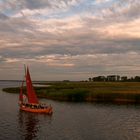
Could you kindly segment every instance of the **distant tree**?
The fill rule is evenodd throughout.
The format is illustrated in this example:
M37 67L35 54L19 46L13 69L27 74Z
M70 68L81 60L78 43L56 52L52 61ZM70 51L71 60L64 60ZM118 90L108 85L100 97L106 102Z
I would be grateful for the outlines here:
M128 80L131 82L135 81L134 80L134 78L132 77Z
M121 79L121 81L126 82L128 80L127 76L122 76Z
M89 78L90 83L92 80L92 78Z
M105 76L96 76L98 77L93 77L92 80L95 81L101 82L105 81L106 77L105 79Z
M140 82L140 76L135 76L134 79L135 82Z

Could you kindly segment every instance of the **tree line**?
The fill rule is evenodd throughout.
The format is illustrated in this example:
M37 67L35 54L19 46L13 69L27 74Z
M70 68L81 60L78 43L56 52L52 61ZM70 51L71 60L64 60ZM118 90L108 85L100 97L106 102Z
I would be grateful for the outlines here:
M116 81L125 82L140 82L140 76L136 76L128 78L127 76L112 75L107 75L109 76L103 76L91 77L87 80L91 82L93 81L94 83L94 81L97 82L118 82Z

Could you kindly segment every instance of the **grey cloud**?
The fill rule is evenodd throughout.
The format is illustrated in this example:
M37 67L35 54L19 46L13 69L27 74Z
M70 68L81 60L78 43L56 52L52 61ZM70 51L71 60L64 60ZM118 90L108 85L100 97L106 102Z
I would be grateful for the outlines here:
M0 63L7 61L6 60L1 54L0 59Z
M9 19L9 17L2 13L0 13L0 20L5 20Z
M89 37L87 34L85 37L85 39L81 40L81 35L79 38L77 37L70 40L65 40L65 38L62 38L63 41L64 39L67 43L67 46L64 42L60 42L56 44L48 45L44 43L44 45L32 44L26 44L19 46L20 49L12 48L14 49L9 50L11 55L16 56L23 56L23 57L27 56L31 58L34 56L44 55L49 54L69 54L73 55L90 54L96 54L96 53L100 54L104 53L109 54L113 53L117 54L131 52L131 51L135 52L139 52L140 51L139 47L140 43L140 40L136 39L127 39L118 40L102 39L98 39L98 41L96 41L96 38L92 37L89 33ZM45 37L42 41L42 38L40 41L44 42L45 41ZM37 47L39 50L36 51ZM8 48L7 51L5 52L8 52ZM96 36L97 38L99 37L97 36ZM83 37L84 39L84 36ZM94 41L91 41L92 40Z
M137 18L139 18L140 16L140 4L139 0L131 1L133 0L124 1L126 0L121 0L115 3L110 7L106 10L109 10L111 14L107 15L104 16L112 19L114 19L114 21L123 21L127 20L125 21L131 20ZM115 16L115 20L114 18Z
M46 7L51 8L55 7L58 8L62 8L61 5L65 4L65 6L69 6L69 5L73 4L73 0L50 0L52 1L48 0L25 0L26 6L27 8L32 9L38 9ZM75 2L77 1L79 0L75 0Z
M104 7L98 7L100 8L94 7L96 5L92 5L86 10L91 16L91 13L96 16L96 19L88 18L87 19L87 20L91 20L91 23L95 24L95 26L99 26L103 24L110 24L115 22L119 23L117 22L127 22L131 20L135 20L135 19L140 17L140 1L138 0L120 0L116 1L113 1L115 2L111 3ZM98 22L95 21L99 20L98 21Z
M58 8L58 9L70 6L77 2L78 1L80 0L24 0L20 1L18 0L10 1L12 0L7 0L7 1L0 5L0 9L2 10L9 9L12 11L12 10L16 12L19 12L23 10L23 9L38 10L36 9L49 8L47 9L51 8L54 9Z
M5 38L9 38L10 39L6 42L11 44L11 47L6 47L0 51L1 56L2 55L8 55L12 57L24 57L31 58L35 56L43 55L48 54L68 54L75 55L80 54L78 55L85 54L94 54L98 53L100 54L104 53L108 54L115 53L120 54L118 53L123 53L132 52L130 51L138 52L139 50L140 40L138 39L124 38L118 39L120 38L111 39L106 37L102 38L103 34L98 33L98 32L86 29L76 30L71 30L71 34L70 35L67 31L63 34L54 36L47 32L45 33L37 32L33 29L32 29L34 25L27 21L22 20L20 21L16 20L18 21L12 21L8 24L2 23L0 21L0 28L1 32L8 32L5 34ZM29 29L33 31L33 33L27 33L23 31L24 28ZM20 44L17 46L12 46L12 45L15 41L16 42ZM49 44L45 41L53 42L51 43L53 44ZM42 42L42 45L39 45L38 42Z
M50 7L51 5L49 0L25 0L25 5L24 6L29 9L38 9L46 7Z
M116 23L121 23L122 27L128 22L139 18L139 4L134 3L130 5L130 7L125 9L121 3L120 7L120 14L118 9L108 8L110 15L107 14L102 17L92 17L92 14L87 15L79 16L80 20L80 25L79 22L79 20L72 24L75 20L70 20L70 23L74 26L70 26L68 19L59 20L59 22L56 22L51 26L47 24L53 23L53 21L43 24L42 32L38 30L42 25L42 21L38 20L38 22L24 16L19 18L8 17L2 13L0 15L0 40L1 44L0 49L0 62L4 62L8 59L14 59L21 61L25 60L28 63L32 63L33 67L38 67L42 65L45 67L42 71L48 70L47 72L51 73L55 73L57 72L62 74L65 71L74 75L76 73L81 73L87 75L87 73L98 72L102 73L103 72L107 73L112 71L116 72L126 70L127 72L134 69L136 70L139 66L140 43L140 39L135 37L125 36L119 36L115 37L107 36L105 32L100 32L107 26L112 25L112 26ZM61 64L65 63L64 58L63 60L64 55L71 55L67 61L75 65L67 68L66 67L52 66L48 66L46 61L46 66L40 62L39 63L40 56L51 55L49 54L60 55L59 57L54 58ZM46 7L53 7L53 3L51 1L35 0L26 0L19 11L26 8L31 10L38 9ZM67 5L69 5L71 1L60 1L53 1L61 4L63 2ZM45 25L52 28L52 29L56 28L56 33L55 31L51 32L45 27ZM95 57L88 57L88 55L95 55ZM19 65L20 62L15 62L15 65ZM114 8L118 8L118 4L113 7ZM133 27L129 32L129 33L133 32ZM30 62L31 59L35 60L34 62ZM125 1L126 3L130 3L130 1ZM52 67L56 69L53 72ZM75 26L75 24L79 25L79 26ZM54 20L57 21L57 19Z

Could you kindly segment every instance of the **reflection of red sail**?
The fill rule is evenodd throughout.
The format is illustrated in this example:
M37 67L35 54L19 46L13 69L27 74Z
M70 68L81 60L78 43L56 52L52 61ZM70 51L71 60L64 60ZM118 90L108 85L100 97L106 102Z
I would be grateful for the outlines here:
M32 81L31 80L29 70L27 66L26 78L27 92L28 101L29 103L38 104L39 103L36 95L34 89L32 85Z

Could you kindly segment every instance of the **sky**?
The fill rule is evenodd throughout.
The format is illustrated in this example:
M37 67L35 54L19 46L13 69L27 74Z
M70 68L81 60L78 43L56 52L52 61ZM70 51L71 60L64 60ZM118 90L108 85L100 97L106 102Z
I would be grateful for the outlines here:
M101 75L120 74L118 75L131 76L140 75L140 4L140 0L0 0L0 78L5 80L9 79L14 80L18 79L21 80L24 74L24 64L29 66L31 74L33 80L43 80L47 81L58 80L85 80L91 77Z

